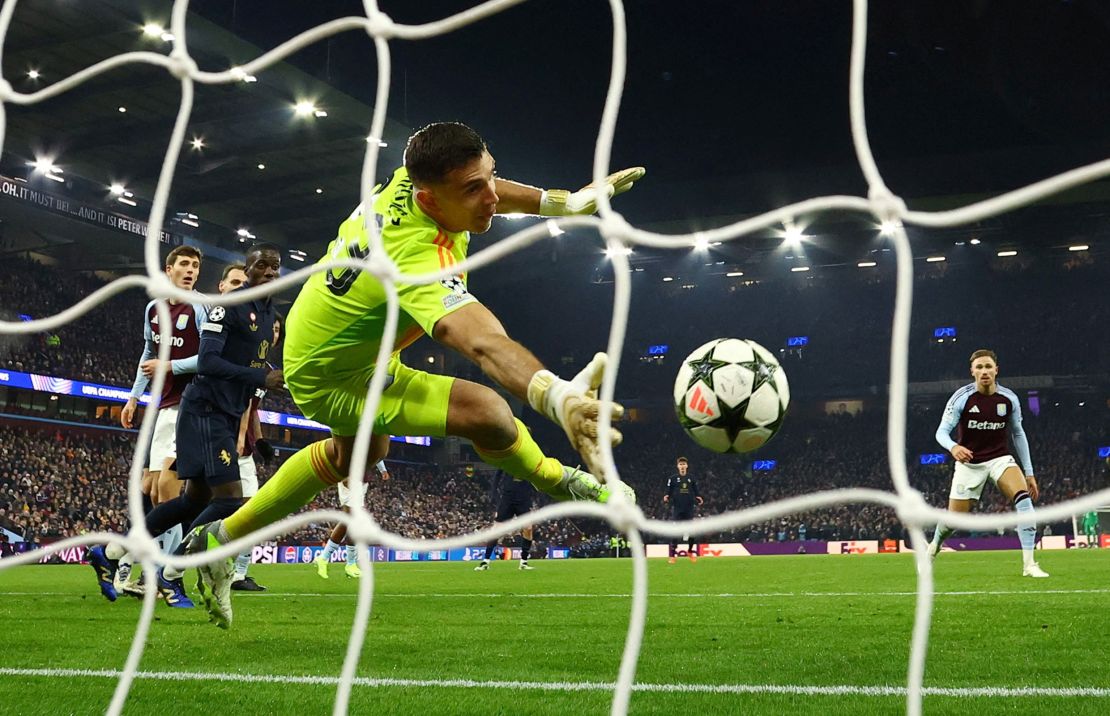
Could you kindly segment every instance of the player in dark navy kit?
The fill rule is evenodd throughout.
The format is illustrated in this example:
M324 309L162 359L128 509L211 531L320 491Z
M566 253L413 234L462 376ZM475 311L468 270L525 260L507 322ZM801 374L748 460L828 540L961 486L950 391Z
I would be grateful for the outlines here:
M491 495L496 498L498 506L494 522L505 522L517 516L526 514L534 509L534 502L537 491L530 482L516 479L500 470L495 474L491 488ZM520 530L521 557L519 570L530 570L534 569L529 563L534 528L530 525ZM474 571L484 571L488 569L499 541L495 539L487 544L484 558Z
M696 480L688 472L688 460L684 457L679 457L676 461L677 473L668 478L666 492L663 498L664 503L671 506L673 520L678 521L690 520L694 518L696 507L701 506L704 501L699 492ZM697 561L697 548L696 539L684 535L684 539L689 539L688 556L693 563ZM678 539L672 539L669 548L669 563L675 564Z
M176 457L175 431L179 404L184 391L196 372L200 338L200 327L206 319L206 309L201 303L170 301L168 307L170 318L170 359L165 363L158 358L161 333L155 301L149 302L144 311L144 346L129 399L122 409L120 418L122 426L131 430L140 398L155 375L163 371L166 375L149 444L147 466L143 473L142 486L145 513L149 513L155 506L180 494L180 483L171 467ZM132 570L133 559L119 544L92 547L89 554L90 563L96 571L102 594L112 602L121 593L137 597L143 596L142 585L137 583L138 570ZM203 255L196 247L180 246L170 252L165 261L165 272L175 287L191 291L198 281ZM183 536L179 529L173 529L158 537L160 546L165 553L173 553ZM110 584L103 577L115 574ZM119 564L113 573L112 564Z
M947 403L936 437L937 441L951 453L956 462L948 509L954 512L970 512L972 504L980 499L983 487L989 478L1026 519L1017 529L1023 554L1023 576L1042 578L1050 576L1034 561L1036 530L1033 502L1039 495L1026 436L1023 430L1019 397L1015 393L997 383L998 367L997 358L991 350L976 350L971 357L971 372L974 382L955 391ZM928 551L933 558L953 530L939 523ZM1007 442L1007 433L1011 437L1018 461L1011 455ZM958 432L955 440L950 436L954 429Z

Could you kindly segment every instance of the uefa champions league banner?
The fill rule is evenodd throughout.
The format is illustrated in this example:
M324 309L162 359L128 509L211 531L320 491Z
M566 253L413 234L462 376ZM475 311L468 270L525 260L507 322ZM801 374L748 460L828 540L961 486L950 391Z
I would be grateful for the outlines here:
M84 382L70 379L11 371L0 370L0 385L61 395L70 395L126 403L130 396L130 389ZM320 423L300 416L269 411L259 410L259 419L263 423L284 427L322 431L328 431L327 427ZM431 439L426 436L393 436L391 440L430 447ZM138 400L143 406L150 403L150 395L145 393Z

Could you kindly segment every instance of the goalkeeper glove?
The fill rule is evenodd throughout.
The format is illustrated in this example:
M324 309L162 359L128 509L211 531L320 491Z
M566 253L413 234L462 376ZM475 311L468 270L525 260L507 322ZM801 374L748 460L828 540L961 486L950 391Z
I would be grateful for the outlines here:
M261 461L265 465L269 465L275 455L275 451L272 445L265 439L257 439L254 444L254 453L258 455Z
M646 171L643 167L634 167L616 172L606 178L600 189L591 184L576 192L559 189L546 190L541 194L539 214L543 216L559 216L592 214L597 211L597 196L603 192L610 198L628 191L636 181L643 177Z
M597 396L607 362L606 353L597 353L589 364L570 381L560 379L548 370L537 371L531 378L527 391L530 406L563 428L574 449L581 455L590 471L599 481L604 482L598 424L601 406ZM623 415L623 406L614 402L610 407L612 421L618 421ZM614 428L611 432L611 443L614 447L622 441L622 434Z

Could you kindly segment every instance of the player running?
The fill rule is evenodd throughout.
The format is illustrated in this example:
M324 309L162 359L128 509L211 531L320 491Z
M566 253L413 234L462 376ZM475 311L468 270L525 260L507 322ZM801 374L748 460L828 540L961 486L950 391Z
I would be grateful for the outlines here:
M147 467L143 476L144 513L148 513L159 504L180 494L180 483L171 467L176 457L176 426L179 404L185 389L196 373L200 339L200 327L206 319L206 307L199 303L185 303L168 300L172 325L170 359L168 365L157 358L161 334L155 301L149 302L144 311L144 345L130 397L121 412L121 425L132 429L139 399L158 370L167 373L151 439ZM143 595L142 585L137 583L138 571L132 569L133 560L119 544L91 547L88 560L95 570L102 594L112 602L119 593L139 597ZM176 288L191 291L198 281L203 254L192 246L179 246L169 253L165 262L165 272ZM167 531L157 539L164 553L172 553L181 541L181 529ZM118 569L113 569L108 560L118 560ZM115 579L106 579L112 573Z
M1023 576L1045 578L1049 576L1034 560L1036 532L1033 501L1039 496L1027 439L1023 430L1019 398L1015 393L997 383L998 367L996 354L989 350L976 350L971 357L971 372L974 382L955 391L947 403L936 437L938 443L950 452L956 461L948 508L952 512L970 513L972 502L980 499L985 482L990 479L1026 519L1017 528L1023 554ZM927 553L934 558L953 530L939 522ZM1007 429L1012 439L1021 467L1010 453L1007 443ZM953 429L957 430L957 440L950 438Z
M362 416L368 383L376 367L389 373L374 422L370 450L370 464L387 456L389 435L457 436L470 439L483 460L559 499L609 500L610 490L596 478L545 455L502 397L489 387L461 379L414 370L400 363L398 352L425 334L476 363L489 378L561 426L589 466L599 464L597 391L607 359L600 353L570 382L550 373L526 348L509 337L497 317L469 292L465 273L428 285L398 284L400 311L397 337L388 366L375 366L387 310L385 289L377 279L357 269L334 269L309 277L289 313L284 355L286 384L303 415L329 426L332 435L292 455L258 494L232 516L199 529L189 541L189 552L203 551L248 534L296 511L322 490L349 475L356 431ZM642 167L615 173L602 185L572 193L564 190L545 191L496 177L494 160L480 136L462 123L436 123L419 130L407 142L404 163L387 182L376 187L371 207L359 207L341 226L329 249L329 259L366 258L371 250L363 211L373 211L386 252L404 274L421 274L455 265L466 257L471 233L485 233L497 213L521 213L551 216L594 213L599 192L615 195L627 190L645 173ZM212 614L218 625L231 623L228 564L223 560L200 568L200 577L214 593ZM614 404L611 417L618 420L624 409Z

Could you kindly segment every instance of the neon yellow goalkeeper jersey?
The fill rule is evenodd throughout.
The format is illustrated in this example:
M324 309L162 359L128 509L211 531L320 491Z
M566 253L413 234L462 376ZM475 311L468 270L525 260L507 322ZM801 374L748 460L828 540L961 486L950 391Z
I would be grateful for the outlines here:
M284 367L287 384L315 381L347 377L355 373L372 374L387 314L385 289L375 277L360 270L338 267L310 276L288 314L284 354ZM404 274L424 274L457 264L465 258L469 243L469 232L446 233L415 202L413 185L405 168L400 167L385 186L375 186L372 206L387 254ZM424 334L431 334L438 319L476 300L467 290L465 274L461 273L426 286L398 283L400 311L394 355ZM370 255L370 246L361 205L339 228L337 237L329 246L328 255L320 261L345 258L362 259Z

